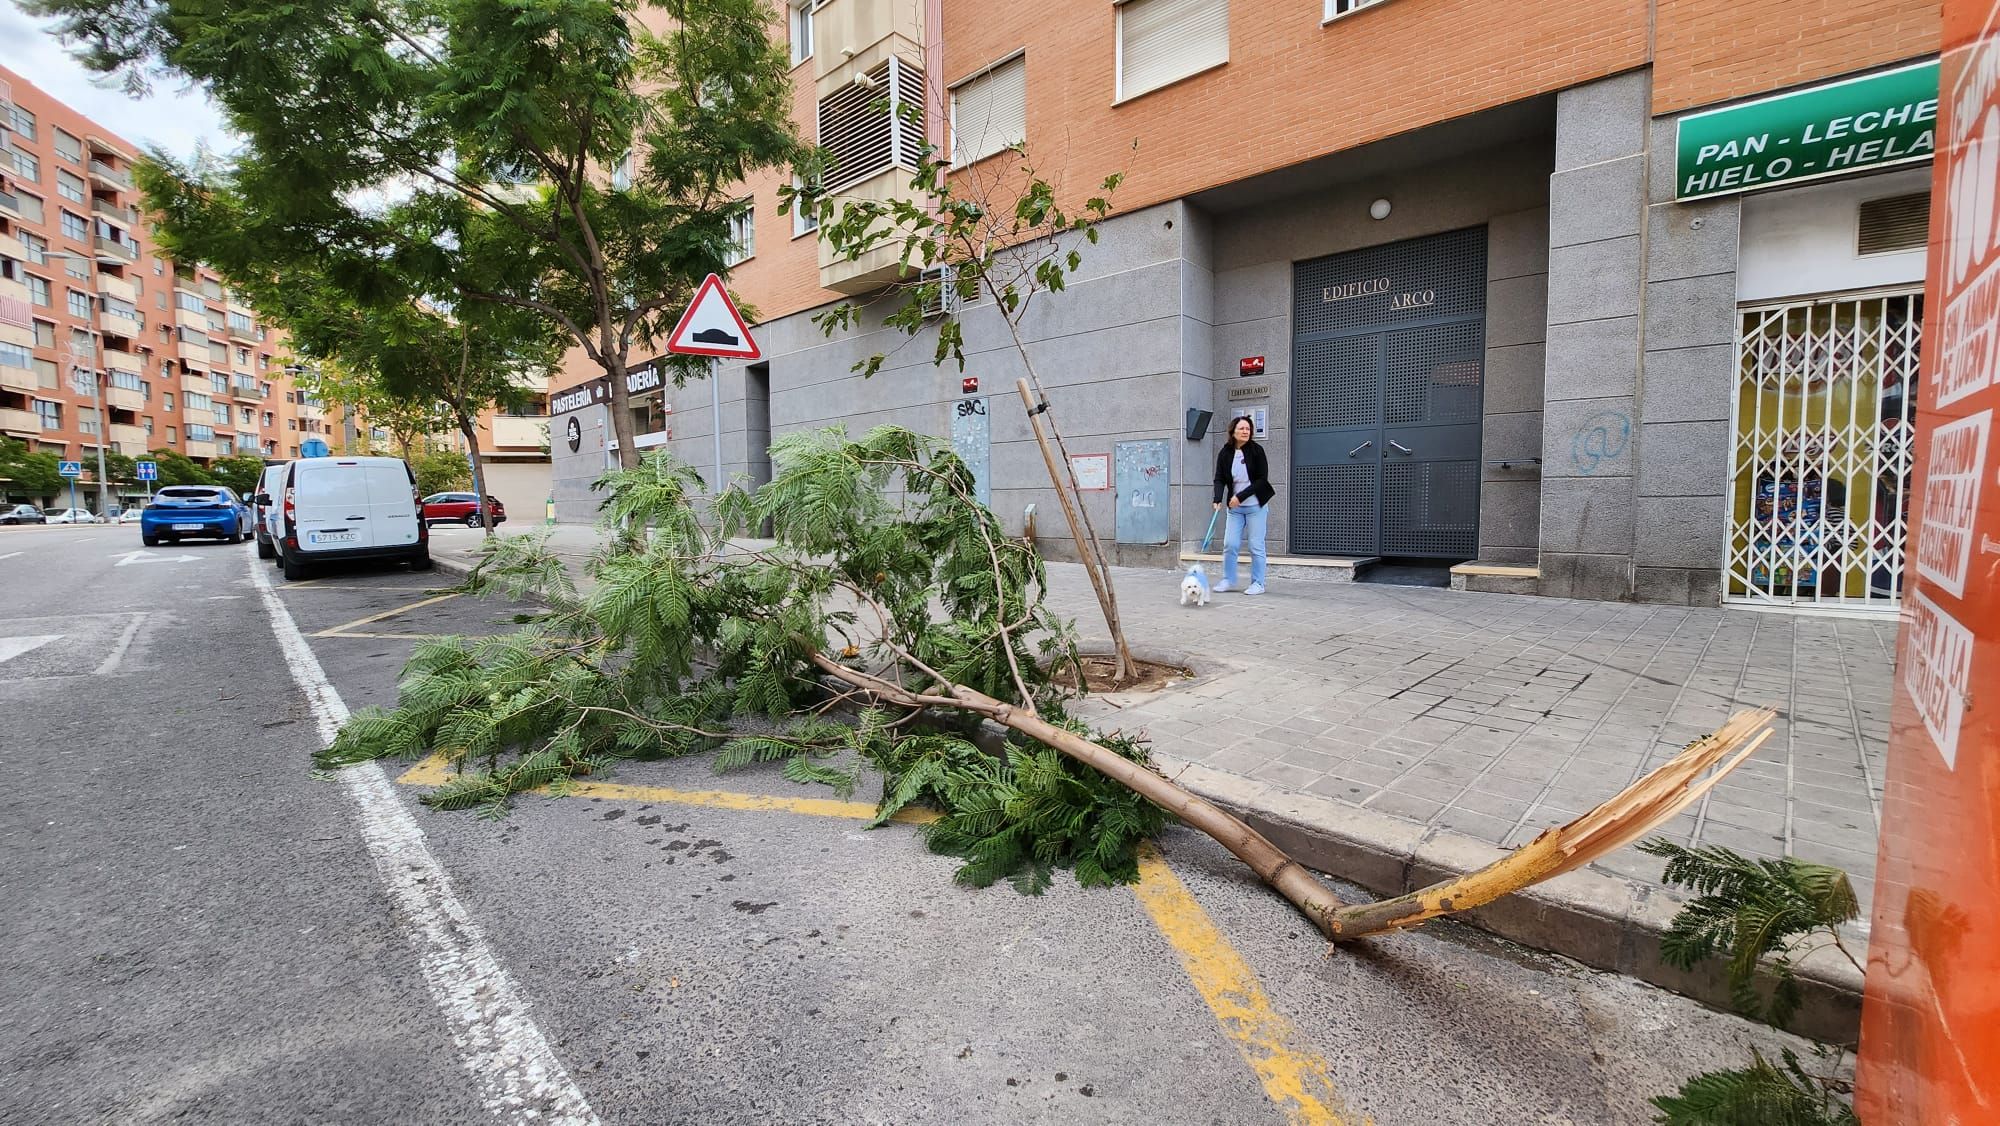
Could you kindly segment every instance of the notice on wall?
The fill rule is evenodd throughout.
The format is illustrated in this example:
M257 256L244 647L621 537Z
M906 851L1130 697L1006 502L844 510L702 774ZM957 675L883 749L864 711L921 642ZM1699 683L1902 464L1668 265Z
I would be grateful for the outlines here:
M1991 434L2000 405L1995 319L2000 310L2000 6L1993 0L1945 0L1930 247L1922 378L1910 442L1915 486L1909 540L1915 559L1902 593L1906 605L1899 633L1856 1093L1856 1110L1866 1123L1993 1122L2000 1062L2000 1022L1994 1022L1993 964L2000 955L2000 614L2000 441ZM1853 116L1843 126L1858 130L1865 122ZM1867 125L1889 124L1879 113Z
M1070 456L1070 465L1079 491L1107 491L1111 486L1109 454L1078 454Z
M1675 197L1686 200L1929 160L1935 151L1939 100L1939 63L1931 61L1685 116L1677 122Z

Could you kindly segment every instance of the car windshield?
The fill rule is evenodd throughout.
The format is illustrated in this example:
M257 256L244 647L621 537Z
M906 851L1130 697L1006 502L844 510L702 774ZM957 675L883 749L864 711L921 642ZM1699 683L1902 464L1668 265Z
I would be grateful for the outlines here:
M50 508L45 510L45 515L55 517L63 516L68 510L61 508Z

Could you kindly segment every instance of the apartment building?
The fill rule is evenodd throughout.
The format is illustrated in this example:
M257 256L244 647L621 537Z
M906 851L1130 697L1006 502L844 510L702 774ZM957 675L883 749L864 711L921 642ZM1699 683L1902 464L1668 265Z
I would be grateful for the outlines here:
M1066 292L1039 299L1024 327L1071 451L1096 485L1085 499L1120 561L1171 566L1200 539L1210 513L1210 472L1226 419L1250 414L1269 453L1276 487L1269 541L1287 576L1364 577L1382 559L1450 569L1458 585L1602 599L1893 612L1900 602L1910 465L1906 436L1922 333L1926 198L1937 94L1935 4L1721 4L1713 0L1583 0L1495 9L1458 0L1113 0L992 6L964 0L804 0L785 9L800 128L828 149L835 198L903 193L918 144L943 146L964 182L1002 180L1021 141L1068 199L1123 171L1115 212ZM834 261L807 224L778 214L776 173L752 184L731 287L760 311L758 363L718 365L714 386L640 388L643 438L724 479L767 480L769 438L798 428L895 422L953 440L1011 531L1032 504L1049 555L1074 556L1013 386L1021 367L990 305L962 309L968 368L933 368L929 343L882 330L880 289L911 263ZM610 442L601 400L558 392L554 475L561 518L587 519ZM843 299L869 303L862 325L826 336L811 315ZM891 359L865 382L849 366L874 352ZM881 101L908 102L921 118L878 112Z
M327 432L324 406L298 388L287 369L284 340L203 266L168 261L154 252L131 175L137 146L57 101L21 75L0 67L0 432L84 465L83 497L102 511L94 474L97 449L132 455L171 448L202 464L240 454L277 458L296 457L303 437ZM144 496L143 482L111 482L111 504Z

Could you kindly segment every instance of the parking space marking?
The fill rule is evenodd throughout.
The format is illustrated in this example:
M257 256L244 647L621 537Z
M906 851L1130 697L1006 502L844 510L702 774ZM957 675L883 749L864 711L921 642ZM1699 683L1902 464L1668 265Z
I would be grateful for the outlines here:
M1147 842L1139 851L1139 881L1131 889L1153 923L1179 956L1183 970L1274 1104L1297 1126L1364 1126L1373 1120L1348 1118L1322 1055L1303 1043L1293 1024L1273 1007L1257 976L1175 874L1156 846ZM573 784L562 796L604 798L749 811L772 811L857 820L873 819L877 807L861 802L592 782ZM455 776L444 756L433 753L397 777L401 785L438 786ZM890 820L921 825L938 819L938 813L927 809L904 809Z
M547 1041L480 928L454 892L450 876L429 849L422 832L379 764L370 763L338 770L335 776L354 802L363 839L415 950L422 975L487 1111L501 1121L551 1123L560 1126L598 1126L599 1120ZM331 743L350 713L275 591L263 565L250 558L251 575L293 680L305 695L323 745Z
M1139 856L1140 878L1133 891L1153 922L1180 956L1183 968L1268 1094L1292 1123L1334 1126L1348 1122L1322 1055L1301 1043L1293 1025L1272 1006L1257 977L1172 870L1155 845L1142 844Z
M459 592L454 591L438 595L374 614L340 625L321 630L311 635L316 638L347 637L404 638L415 640L424 640L426 635L403 635L360 633L354 632L357 628L395 617L410 611L459 597Z
M94 671L94 675L105 676L115 672L147 615L142 612L133 614L132 620L120 636L103 662L98 665Z
M64 635L60 634L0 637L0 662L4 662L59 639Z

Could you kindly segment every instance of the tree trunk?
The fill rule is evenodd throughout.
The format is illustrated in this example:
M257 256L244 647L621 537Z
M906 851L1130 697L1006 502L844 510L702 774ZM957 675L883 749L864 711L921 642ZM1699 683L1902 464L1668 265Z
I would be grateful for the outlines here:
M990 718L1110 777L1209 836L1249 866L1265 882L1294 905L1329 938L1336 937L1332 922L1344 905L1324 884L1254 829L1212 803L1184 789L1142 765L1026 711L962 685L948 685L949 698L925 697L816 653L812 659L819 669L871 694L911 708L947 704Z
M629 403L630 393L627 384L627 372L623 353L607 349L602 353L604 358L602 365L610 382L610 407L613 434L618 444L619 466L626 469L636 468L640 461Z
M1066 454L1062 458L1062 468L1057 465L1057 451L1052 451L1049 438L1043 434L1041 416L1046 412L1038 407L1027 379L1017 379L1017 390L1028 412L1030 423L1084 565L1105 618L1114 649L1114 677L1121 682L1137 670L1124 634L1110 575L1104 562Z
M490 539L494 534L493 515L487 502L488 495L485 483L483 463L481 459L476 420L462 411L456 411L456 417L461 435L466 439L473 487L485 537Z

